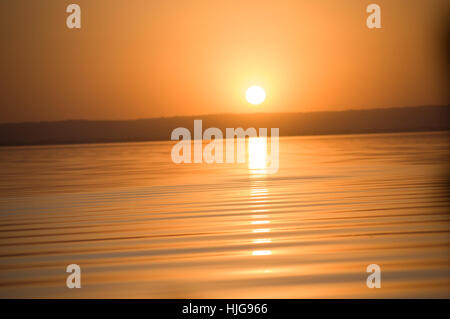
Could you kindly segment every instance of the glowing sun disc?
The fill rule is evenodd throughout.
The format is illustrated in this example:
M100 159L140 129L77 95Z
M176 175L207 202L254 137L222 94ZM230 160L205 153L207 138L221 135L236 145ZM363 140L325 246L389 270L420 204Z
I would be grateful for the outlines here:
M253 86L249 88L248 88L246 92L246 100L250 103L254 105L260 104L265 100L266 96L264 89L258 86Z

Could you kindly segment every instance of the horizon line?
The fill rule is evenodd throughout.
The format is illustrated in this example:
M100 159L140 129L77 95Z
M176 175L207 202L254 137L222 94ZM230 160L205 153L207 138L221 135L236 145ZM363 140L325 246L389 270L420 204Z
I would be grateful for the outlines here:
M236 112L216 113L209 113L194 115L176 115L152 117L124 119L70 119L50 120L28 121L0 122L0 125L27 124L52 123L61 122L118 122L152 120L170 119L179 118L186 118L205 117L225 115L243 115L276 114L284 115L295 114L305 114L328 113L341 113L358 111L356 112L396 109L414 108L433 107L450 107L450 104L428 104L426 105L403 106L387 107L380 107L364 109L352 108L344 110L323 110L319 111L277 112L266 112L262 111L258 112L248 112L240 113Z

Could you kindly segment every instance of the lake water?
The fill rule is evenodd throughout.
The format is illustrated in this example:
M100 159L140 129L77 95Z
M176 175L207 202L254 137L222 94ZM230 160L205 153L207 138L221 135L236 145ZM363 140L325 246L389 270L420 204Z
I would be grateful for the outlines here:
M258 148L248 155L251 163L235 164L173 164L170 154L173 142L162 142L16 147L0 147L0 297L127 298L275 298L450 297L449 172L449 133L404 133L398 134L280 137L280 169L275 175L253 167L264 156ZM70 264L79 264L82 270L81 289L68 289L66 267ZM366 267L374 263L381 267L381 289L368 289Z

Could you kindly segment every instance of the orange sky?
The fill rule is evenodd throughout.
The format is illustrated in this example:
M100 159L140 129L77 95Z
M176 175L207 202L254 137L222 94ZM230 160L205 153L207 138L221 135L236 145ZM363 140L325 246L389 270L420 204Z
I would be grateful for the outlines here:
M448 0L396 0L382 1L340 0L294 1L234 0L221 1L211 0L158 0L95 0L51 1L2 0L0 4L1 38L0 122L75 119L130 119L162 116L208 114L231 112L295 112L435 104L448 104L444 72L443 36L444 20L449 17L450 7ZM69 30L66 26L66 6L71 3L80 4L82 11L82 30ZM377 2L381 7L383 29L369 30L366 26L366 5ZM260 106L252 106L245 101L245 90L252 85L261 85L267 91L267 100Z

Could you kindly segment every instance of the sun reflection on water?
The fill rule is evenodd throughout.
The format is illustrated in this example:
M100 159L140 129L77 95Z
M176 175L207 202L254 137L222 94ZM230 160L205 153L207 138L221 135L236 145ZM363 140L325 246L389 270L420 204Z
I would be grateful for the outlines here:
M273 253L269 250L256 250L252 252L252 255L257 256L267 255L271 255Z
M250 224L255 227L262 226L265 228L253 228L252 232L256 234L260 233L264 233L266 237L253 239L253 244L262 245L261 249L253 250L252 253L253 256L265 256L272 255L272 251L264 247L273 242L272 239L267 237L267 234L270 233L271 229L266 227L271 223L269 214L256 214L252 215L253 220L250 221ZM256 202L260 205L267 206L268 202L267 199L268 191L266 187L260 185L256 185L250 189L250 199L252 203ZM248 153L254 155L249 157L249 167L261 167L263 168L261 158L264 158L264 166L265 164L265 156L260 154L265 154L266 148L259 148L259 142L255 142L258 147L248 148L253 151ZM253 213L269 212L268 209L254 209Z
M267 167L268 156L267 155L267 137L251 137L248 141L248 166L251 172L260 173L264 173L264 171Z

